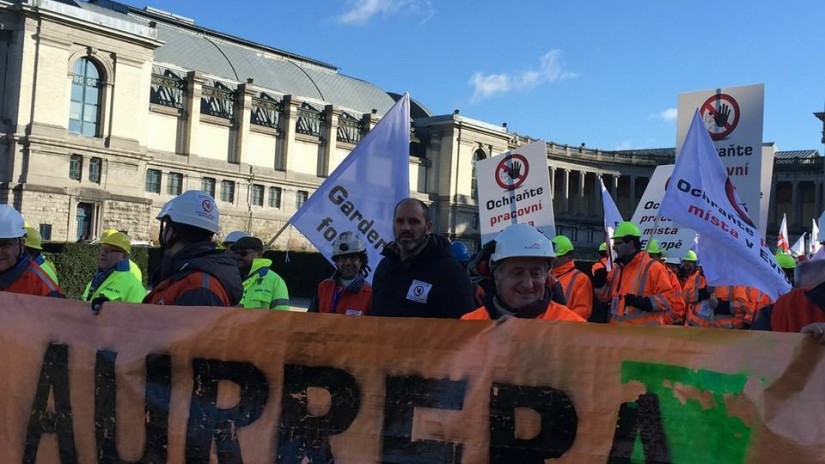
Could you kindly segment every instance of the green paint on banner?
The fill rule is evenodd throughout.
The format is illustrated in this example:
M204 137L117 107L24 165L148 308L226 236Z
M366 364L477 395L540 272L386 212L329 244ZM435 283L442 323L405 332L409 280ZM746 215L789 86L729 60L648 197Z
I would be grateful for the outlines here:
M679 366L628 361L624 361L621 368L622 383L637 382L644 384L648 392L658 394L663 422L672 464L681 464L709 462L728 463L743 463L750 445L751 431L740 418L729 415L724 402L724 396L742 394L748 376L744 374L730 374L704 370L692 370ZM640 438L636 438L631 462L645 463L644 454Z

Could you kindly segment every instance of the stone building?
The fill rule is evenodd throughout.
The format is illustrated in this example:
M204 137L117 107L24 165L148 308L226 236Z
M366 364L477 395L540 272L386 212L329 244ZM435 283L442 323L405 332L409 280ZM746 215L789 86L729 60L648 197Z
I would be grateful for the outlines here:
M14 204L47 240L71 241L94 237L108 228L126 230L136 240L153 240L159 228L154 217L165 202L188 188L212 192L221 211L221 235L237 228L268 239L281 227L400 96L360 79L341 74L334 65L200 27L191 19L147 7L140 9L109 0L21 0L0 2L0 67L4 78L0 111L0 202ZM454 114L435 115L415 99L411 106L410 183L413 195L432 204L435 231L475 245L479 235L476 194L475 162L533 140L500 126ZM656 165L674 162L674 149L609 151L548 143L547 152L558 229L583 249L595 249L601 241L602 212L597 178L602 177L624 215L629 217ZM777 152L771 224L786 211L799 231L823 205L824 164L817 151ZM289 231L278 238L276 247L311 248L298 231Z

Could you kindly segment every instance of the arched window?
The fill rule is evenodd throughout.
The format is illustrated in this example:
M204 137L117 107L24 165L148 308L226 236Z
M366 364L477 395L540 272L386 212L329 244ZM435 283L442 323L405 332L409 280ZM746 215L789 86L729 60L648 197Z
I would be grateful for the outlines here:
M486 158L486 154L483 149L479 148L474 153L472 163L471 186L471 198L478 199L477 170L476 166L477 162Z
M71 76L72 80L69 125L69 132L90 137L95 137L99 135L100 106L102 91L101 74L97 66L90 60L86 58L80 58L75 62Z

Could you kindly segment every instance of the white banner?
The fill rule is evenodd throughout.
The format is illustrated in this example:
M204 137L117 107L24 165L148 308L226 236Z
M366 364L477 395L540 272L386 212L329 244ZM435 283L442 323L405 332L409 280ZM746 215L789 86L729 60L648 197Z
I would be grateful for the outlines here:
M640 227L642 234L642 246L646 249L649 240L654 238L659 241L659 247L663 252L663 256L681 259L695 244L696 233L691 229L679 225L670 218L660 216L660 205L665 195L666 186L672 174L675 165L661 165L657 166L633 215L632 221Z
M786 216L783 212L783 218L780 227L777 239L776 252L789 253L790 251L789 238L787 228Z
M797 257L801 256L805 254L805 245L806 233L803 233L801 237L790 247L790 251L793 257Z
M409 195L409 152L410 138L409 95L405 94L361 141L294 215L289 222L299 230L331 263L332 243L342 232L351 231L362 238L367 247L369 280L373 280L371 272L382 258L381 252L384 246L394 240L393 227L394 206Z
M817 225L816 219L812 219L812 229L809 250L811 254L816 254L822 246L819 240L820 238L820 231ZM821 222L825 222L825 214L824 212L820 220Z
M694 112L698 110L715 147L717 153L739 193L742 205L759 229L759 235L764 237L766 231L773 163L770 152L763 153L762 145L764 102L764 84L722 88L679 94L676 155L678 160Z
M698 111L696 111L660 208L662 214L695 230L701 237L698 244L700 261L710 286L739 285L758 288L774 299L790 290L791 285L754 225L753 221L741 206L736 189L718 155Z
M551 239L555 236L555 227L545 141L537 141L518 148L478 162L477 171L481 241L483 245L493 239L499 232L511 224L526 223L533 225L546 236Z
M612 246L612 238L616 228L623 220L622 216L609 192L605 186L601 177L599 177L604 216L604 240L606 245L608 262L607 271L611 270L613 265L614 258Z

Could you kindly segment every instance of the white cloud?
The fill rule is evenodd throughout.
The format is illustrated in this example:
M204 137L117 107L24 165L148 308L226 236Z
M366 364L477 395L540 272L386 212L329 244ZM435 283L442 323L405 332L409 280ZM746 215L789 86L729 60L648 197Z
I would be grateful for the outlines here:
M479 72L473 74L469 82L473 89L472 101L475 101L514 91L525 92L531 90L539 85L565 79L576 78L578 74L564 70L563 63L560 50L555 49L548 52L540 58L538 69L530 68L521 72L496 74L486 74Z
M677 108L668 108L660 112L649 115L653 119L658 119L669 122L676 122L678 113Z
M629 139L625 139L620 142L619 145L614 148L614 150L619 150L617 151L626 150L630 150L638 147L633 143L633 141Z
M375 16L380 15L385 18L396 15L413 16L419 16L423 18L421 22L425 22L433 16L434 10L430 0L349 0L350 7L347 11L336 17L336 19L339 23L353 25L365 24Z

